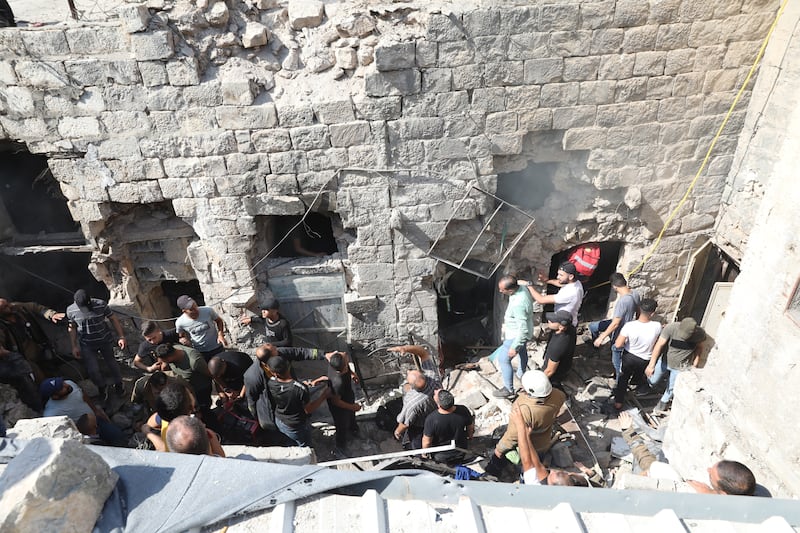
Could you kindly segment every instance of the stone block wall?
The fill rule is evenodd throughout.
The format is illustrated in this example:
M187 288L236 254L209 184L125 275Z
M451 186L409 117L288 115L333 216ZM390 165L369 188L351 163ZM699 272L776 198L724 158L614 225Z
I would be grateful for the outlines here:
M784 57L780 70L772 75L774 67L765 66L776 83L759 84L752 99L762 104L750 110L764 116L751 118L765 126L740 143L735 156L743 168L756 169L756 176L763 189L756 204L748 202L735 214L756 213L748 219L742 218L749 228L746 244L723 223L718 228L714 239L744 247L740 274L735 281L728 306L716 336L716 346L709 356L707 367L679 378L664 449L671 463L678 466L682 474L702 479L707 466L722 458L742 461L753 470L757 480L778 497L797 498L800 493L800 476L797 471L800 452L791 434L798 423L797 410L791 397L800 385L800 371L796 365L800 342L800 301L796 293L800 279L800 221L796 214L800 193L795 175L800 161L800 112L796 107L786 106L785 95L792 92L800 77L797 24L800 19L800 6L790 3L781 20L767 57ZM739 208L734 197L732 211Z
M335 2L195 3L177 0L156 8L127 3L116 22L0 31L0 137L24 140L32 152L50 154L50 165L88 239L96 241L119 205L170 202L175 216L190 226L196 235L186 253L208 301L246 302L256 288L252 276L257 238L255 216L302 213L319 190L330 191L335 212L355 238L344 242L341 259L356 297L376 296L385 302L377 330L365 328L351 340L365 342L378 334L401 337L412 331L435 346L436 300L432 285L435 263L424 254L469 184L494 192L499 174L525 168L529 162L555 162L559 170L551 177L554 192L533 213L538 223L511 260L509 269L547 268L551 255L580 242L612 239L626 242L619 268L626 271L639 261L688 186L775 13L775 0L727 0L707 5L688 0L667 0L651 4L624 0L538 3L491 8L462 3L412 4L400 11ZM711 232L744 113L743 106L736 113L692 199L668 229L658 255L647 263L637 279L670 308L677 294L685 262L695 242ZM99 252L112 261L134 263L125 276L136 278L136 261L111 239ZM476 220L491 206L484 202L474 209ZM120 290L120 298L134 301L130 291ZM300 4L314 4L310 16Z

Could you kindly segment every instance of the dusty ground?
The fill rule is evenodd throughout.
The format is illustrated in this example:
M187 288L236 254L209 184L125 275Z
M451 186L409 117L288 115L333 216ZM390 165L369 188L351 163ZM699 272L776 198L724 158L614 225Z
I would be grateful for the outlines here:
M38 23L51 24L72 21L67 0L8 0L19 26L24 26ZM112 18L116 18L116 9L126 3L122 0L73 0L79 16L78 21L103 21Z

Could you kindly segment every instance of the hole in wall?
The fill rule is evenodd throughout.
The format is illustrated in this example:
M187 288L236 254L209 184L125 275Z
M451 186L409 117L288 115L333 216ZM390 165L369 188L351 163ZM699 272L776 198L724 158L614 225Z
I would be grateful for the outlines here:
M529 163L524 169L505 173L498 175L496 195L524 210L533 211L544 206L548 197L556 190L552 178L558 170L559 163Z
M276 216L260 217L257 223L260 227L258 234L264 237L265 253L277 245L284 236L291 233L275 250L270 256L275 257L320 257L336 253L338 249L334 234L331 216L317 212L310 212L302 224L293 230L291 229L301 220L302 216Z
M581 278L585 290L584 299L580 309L579 320L584 321L596 320L605 318L608 308L611 291L610 285L607 283L611 274L616 273L623 242L618 241L584 243L570 248L553 255L551 261L549 276L552 280L556 277L558 266L562 263L569 260L573 253L580 248L599 248L600 254L595 270L590 276ZM548 293L555 293L558 289L552 286L548 286ZM545 311L551 311L553 306L547 305Z
M171 316L179 316L182 312L177 305L177 298L185 294L191 296L199 306L205 305L205 299L197 279L185 281L164 281L160 283L161 292L168 303L171 311Z

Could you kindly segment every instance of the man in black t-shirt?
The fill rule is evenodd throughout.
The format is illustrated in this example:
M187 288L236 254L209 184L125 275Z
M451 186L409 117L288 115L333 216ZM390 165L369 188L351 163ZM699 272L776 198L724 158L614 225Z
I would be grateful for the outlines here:
M314 380L313 384L324 382L328 383L331 393L327 400L328 406L336 428L336 448L335 452L341 455L346 455L345 449L349 435L357 431L355 413L361 410L361 405L355 402L355 394L352 387L352 381L353 375L349 367L347 354L340 352L334 352L329 359L328 375Z
M245 316L241 318L240 323L245 325L258 324L264 324L264 328L265 342L273 345L277 347L287 347L292 346L292 335L290 326L288 321L279 314L279 302L274 299L268 299L261 307L261 316Z
M571 368L575 350L577 332L572 324L572 317L569 312L562 310L552 313L546 313L547 327L553 331L544 352L543 370L553 386L563 390L561 382L567 375Z
M224 402L229 401L234 401L239 398L243 398L245 393L244 384L244 374L253 363L253 359L245 353L237 351L225 351L211 358L208 364L208 367L212 377L217 385L219 398Z
M144 340L139 346L133 362L134 366L145 372L151 373L160 370L155 352L156 347L160 344L177 344L179 341L179 337L175 329L162 330L156 321L147 321L142 324L141 332Z
M311 394L307 385L293 379L290 374L289 363L286 359L280 356L273 356L266 363L273 375L267 383L270 396L274 404L275 424L278 430L298 445L305 447L311 445L311 433L308 418L330 395L330 389L326 386L320 395L311 401Z
M428 415L425 421L422 442L422 449L448 444L454 439L458 448L467 449L468 441L472 439L474 428L474 417L464 405L455 405L453 394L445 390L439 390L434 393L434 400L437 406L437 410ZM459 450L432 453L431 458L438 462L454 465L462 462L465 456L464 452Z

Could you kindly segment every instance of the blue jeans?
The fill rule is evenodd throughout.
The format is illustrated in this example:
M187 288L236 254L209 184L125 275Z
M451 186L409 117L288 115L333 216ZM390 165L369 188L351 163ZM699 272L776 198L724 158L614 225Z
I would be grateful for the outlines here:
M668 385L660 400L662 403L666 404L671 401L674 393L674 388L676 380L681 371L681 370L671 368L667 366L666 362L662 365L658 365L653 375L653 378L660 372L669 371ZM652 385L660 381L661 376L659 375L659 379L651 379L649 380L651 385Z
M617 380L619 380L621 373L622 357L623 349L616 348L614 344L620 329L619 327L611 334L611 346L612 364L615 370ZM603 321L591 322L588 326L592 340L595 341L601 332L606 330L613 320L608 319Z
M102 357L111 375L114 384L122 383L122 379L119 366L114 356L114 352L111 342L98 345L88 345L81 342L80 345L81 358L86 368L89 377L96 386L101 389L107 385L106 381L99 369L98 354Z
M508 339L491 354L490 360L498 362L502 375L505 388L510 392L514 392L513 379L514 371L508 353L509 349L515 345L515 339ZM517 352L516 357L519 357L519 368L516 375L521 378L523 374L527 369L528 357L525 344L523 344Z
M648 384L651 386L655 386L662 380L666 373L670 371L667 365L666 357L662 356L657 363L652 376L648 380ZM670 375L670 379L672 379L674 384L674 379Z
M291 428L276 417L275 422L279 431L293 441L297 446L306 447L311 447L311 435L309 423L305 422L300 426Z

